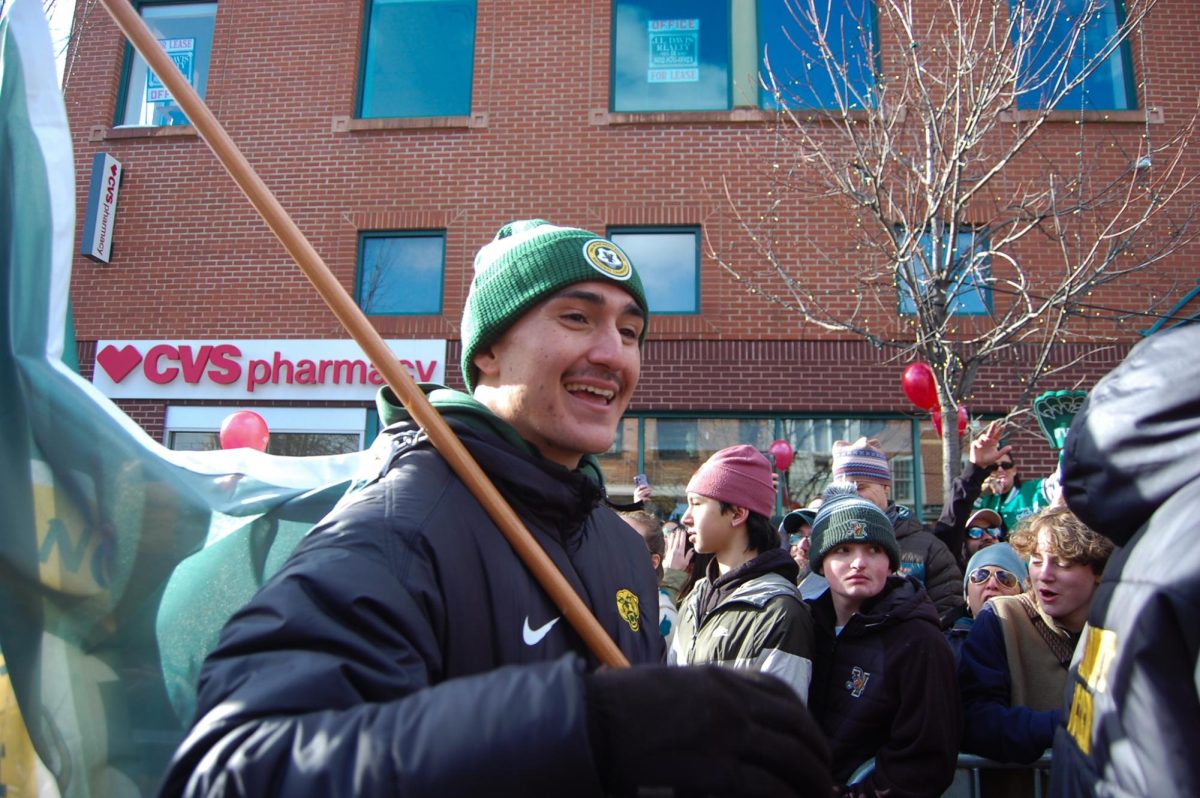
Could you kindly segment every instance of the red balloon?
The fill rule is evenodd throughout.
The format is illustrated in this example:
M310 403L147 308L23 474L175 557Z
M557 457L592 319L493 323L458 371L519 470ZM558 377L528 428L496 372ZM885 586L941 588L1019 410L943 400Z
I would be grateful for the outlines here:
M266 421L258 414L252 411L245 410L234 412L223 420L219 435L220 443L223 449L250 448L262 452L266 450L269 438L269 431Z
M768 450L774 458L775 466L778 470L787 470L793 461L794 453L790 444L786 440L778 439L771 443Z
M960 438L967 429L969 418L969 414L965 405L960 404L957 409L957 431ZM943 413L940 408L931 412L931 420L936 433L940 438L943 433Z
M931 411L939 405L936 380L932 369L928 364L918 361L905 366L901 383L904 393L917 408Z

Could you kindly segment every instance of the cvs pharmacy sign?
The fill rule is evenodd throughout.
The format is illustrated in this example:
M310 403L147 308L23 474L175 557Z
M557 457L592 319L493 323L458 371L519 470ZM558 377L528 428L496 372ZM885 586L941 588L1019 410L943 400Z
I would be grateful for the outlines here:
M215 399L371 401L384 381L353 340L107 340L98 342L93 384L110 398L169 399ZM387 340L389 347L416 382L444 383L446 340Z

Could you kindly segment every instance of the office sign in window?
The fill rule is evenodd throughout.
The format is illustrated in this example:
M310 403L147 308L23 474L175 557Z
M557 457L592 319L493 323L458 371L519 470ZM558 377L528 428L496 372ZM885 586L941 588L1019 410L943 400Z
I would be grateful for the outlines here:
M194 82L195 38L175 38L173 39L159 39L160 44L190 85ZM148 69L147 74L146 99L148 103L171 103L172 99L170 94L156 73Z
M699 81L699 43L700 19L671 19L667 20L649 20L648 25L649 65L646 81L653 83L693 82Z
M723 110L731 107L730 56L732 35L729 0L694 0L686 4L671 0L616 0L613 32L612 89L611 108L618 112L646 112Z

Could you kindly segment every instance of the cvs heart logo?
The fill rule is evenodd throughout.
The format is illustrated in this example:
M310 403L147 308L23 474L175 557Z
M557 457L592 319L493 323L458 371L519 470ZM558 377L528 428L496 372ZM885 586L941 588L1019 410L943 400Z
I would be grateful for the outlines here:
M102 366L114 383L119 383L142 361L142 356L133 345L127 345L120 349L110 344L98 353L96 357L97 362Z

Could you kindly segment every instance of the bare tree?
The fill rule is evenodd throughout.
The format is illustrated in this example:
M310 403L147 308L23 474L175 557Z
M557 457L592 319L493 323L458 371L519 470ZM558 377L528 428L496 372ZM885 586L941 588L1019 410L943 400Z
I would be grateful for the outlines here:
M1026 406L1039 382L1053 371L1053 347L1077 335L1089 294L1099 287L1151 268L1193 239L1195 208L1186 195L1193 179L1180 165L1196 116L1155 143L1163 125L1150 126L1153 108L1145 107L1143 124L1092 125L1100 113L1084 110L1089 76L1109 62L1147 46L1140 33L1155 0L1128 0L1121 19L1110 0L959 0L952 2L876 1L876 18L830 14L830 0L787 0L792 17L786 35L806 56L801 70L775 71L765 51L762 84L780 108L766 152L756 159L770 188L751 197L724 187L736 224L752 243L749 257L709 245L711 256L752 291L822 329L858 335L902 361L914 357L930 364L938 378L941 405L951 420L982 368L1016 346L1036 354L1024 360L1023 393L1014 408ZM816 210L845 224L853 245L826 245L798 233L797 219ZM808 280L800 265L825 262L852 276L852 287ZM959 472L959 441L953 433L943 435L944 488ZM822 112L802 108L819 91L830 107Z

